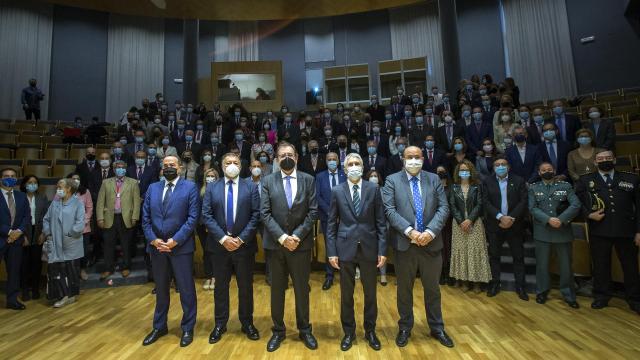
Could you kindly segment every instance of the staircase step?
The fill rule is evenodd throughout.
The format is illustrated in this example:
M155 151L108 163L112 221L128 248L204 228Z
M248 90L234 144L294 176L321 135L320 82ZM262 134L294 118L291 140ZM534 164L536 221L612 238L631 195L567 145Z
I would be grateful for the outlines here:
M516 286L515 285L515 278L513 273L506 273L502 272L500 277L501 285L501 289L509 291L515 291ZM525 290L529 293L535 293L536 289L536 279L535 275L529 274L525 274Z
M531 257L535 258L535 242L531 241L525 241L523 245L524 251L524 256L527 257ZM506 242L502 244L501 255L511 255L511 252L509 246L507 242Z

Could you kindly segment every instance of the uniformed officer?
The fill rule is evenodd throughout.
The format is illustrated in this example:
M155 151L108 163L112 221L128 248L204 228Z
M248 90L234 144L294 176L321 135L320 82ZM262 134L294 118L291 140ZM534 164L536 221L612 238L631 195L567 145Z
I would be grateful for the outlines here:
M623 271L626 296L631 309L640 314L640 277L638 269L638 246L640 246L640 179L637 175L615 170L615 155L611 150L599 151L595 156L595 164L598 170L594 173L583 175L576 185L576 191L583 204L582 209L585 216L588 220L590 246L593 265L593 276L594 280L593 291L594 300L591 306L594 310L606 307L611 296L610 288L611 274L611 257L612 247L615 247Z
M556 179L553 165L547 162L542 162L538 168L538 173L542 180L531 185L528 191L528 199L529 209L533 219L533 235L536 247L536 302L542 304L546 303L550 287L549 262L551 249L555 249L560 275L560 290L566 303L571 307L577 309L579 305L576 300L571 262L573 234L571 222L580 211L581 204L571 185L567 182Z

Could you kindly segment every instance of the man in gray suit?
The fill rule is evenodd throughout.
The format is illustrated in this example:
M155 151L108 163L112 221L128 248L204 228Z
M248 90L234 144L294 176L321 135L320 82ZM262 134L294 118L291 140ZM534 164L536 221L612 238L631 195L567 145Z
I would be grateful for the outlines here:
M311 333L312 329L309 320L309 284L310 266L313 243L313 230L317 217L316 185L313 177L305 173L296 171L298 156L294 146L286 142L281 142L278 147L277 156L281 170L273 173L263 179L261 197L261 215L264 228L263 246L268 252L271 276L271 315L274 324L272 328L273 334L267 345L267 351L272 352L278 349L286 334L284 319L285 290L288 285L288 275L291 276L295 294L297 327L300 333L299 337L309 349L317 349L317 341Z
M348 181L332 188L327 228L327 253L330 264L340 271L341 305L341 322L345 334L341 343L341 350L346 351L350 349L355 339L354 293L356 264L360 269L364 295L364 317L365 339L374 350L380 350L381 344L375 333L377 314L376 285L377 269L386 263L386 221L381 194L376 185L362 180L363 166L362 158L356 153L351 153L345 156L344 167Z
M441 308L441 297L439 284L442 262L441 254L443 243L440 233L447 219L449 212L445 191L437 175L421 170L424 159L421 149L411 145L403 151L404 170L387 177L382 193L387 218L390 224L390 238L395 251L395 267L397 278L397 305L400 316L399 325L399 332L396 338L396 343L400 348L407 345L414 322L413 311L413 287L417 272L419 271L424 291L424 299L431 336L437 339L443 346L454 347L453 342L444 330Z

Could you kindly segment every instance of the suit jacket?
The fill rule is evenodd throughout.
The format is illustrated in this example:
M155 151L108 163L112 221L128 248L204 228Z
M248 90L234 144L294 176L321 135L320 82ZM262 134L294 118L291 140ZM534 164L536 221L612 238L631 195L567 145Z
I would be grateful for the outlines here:
M103 169L98 166L94 172L93 172L89 182L89 189L91 193L94 204L97 202L97 198L103 182L102 173ZM115 175L112 167L108 167L108 178L114 177Z
M582 125L578 117L574 115L565 113L564 117L566 141L571 147L576 141L576 131L580 129ZM558 125L558 119L554 117L551 119Z
M437 166L443 166L448 169L448 160L445 151L435 148L433 150L433 159L431 163L429 160L428 153L428 149L423 149L424 160L422 169L428 172L433 173L437 173Z
M221 254L225 254L229 253L219 241L225 236L229 234L239 237L244 243L234 252L252 254L257 251L256 238L256 231L260 216L260 195L257 186L250 180L238 178L238 189L236 209L236 214L232 229L227 229L225 211L226 207L225 194L225 187L226 177L222 177L218 181L208 184L205 193L202 206L202 219L208 230L208 236L206 241L205 250L211 252Z
M135 159L136 149L137 145L134 141L133 143L128 143L125 148L125 152L130 155L130 159L131 163L133 163ZM142 146L142 150L146 152L147 150L147 146L144 142L140 145Z
M327 221L330 207L331 195L331 184L328 169L317 174L315 179L316 187L316 191L318 210L319 219L322 221ZM347 181L347 178L344 172L339 169L336 170L337 180L337 185L341 184Z
M122 218L124 223L127 228L133 228L133 221L138 222L140 217L140 211L141 201L139 188L136 180L129 177L123 177L124 181L120 191ZM114 217L114 209L116 198L116 177L112 177L103 182L98 195L96 210L96 221L104 220L104 227L107 229L113 227Z
M453 146L453 138L460 137L464 138L464 127L455 124L452 128L452 133L451 142L449 145L449 140L447 136L446 125L441 126L436 129L435 138L435 143L438 148L448 153L452 152Z
M537 145L541 143L542 141L542 135L537 126L535 123L532 124L526 127L527 133L527 143Z
M180 131L178 130L176 125L176 127L170 134L171 145L176 146L181 143L185 141L185 133L187 129L186 128Z
M595 135L595 141L597 147L609 150L615 150L615 139L616 135L615 124L609 119L601 119L600 122L597 133L596 133L594 124L592 122L588 124L587 128L591 130Z
M203 129L202 131L201 129L201 136L199 144L200 144L204 147L205 147L210 144L210 136L209 132ZM194 132L193 142L197 142L199 130L195 129Z
M476 127L475 123L473 122L465 128L465 141L468 147L469 151L475 154L477 151L482 150L482 143L485 138L494 139L493 128L490 122L485 122L483 121L480 127L480 132Z
M158 254L157 249L149 243L156 239L161 239L165 241L172 238L177 242L177 246L172 249L172 254L179 255L193 253L195 249L193 233L199 218L200 210L200 197L196 184L180 177L169 200L170 206L165 210L163 206L163 195L165 182L161 181L151 184L146 195L143 206L142 226L147 244L147 252L151 254Z
M507 215L512 217L516 220L510 229L515 230L521 230L525 222L525 218L527 209L527 191L524 180L520 177L514 174L509 174L507 181L507 199L508 213L502 215ZM499 222L496 218L497 214L501 212L501 194L499 185L496 177L492 177L483 183L482 193L483 197L482 201L484 209L484 221L487 231L492 232L496 232L501 228L497 227Z
M422 125L422 129L419 128L419 126L414 124L409 132L408 137L409 135L409 141L410 145L420 147L424 146L424 142L427 135L434 134L435 131L434 128L427 125Z
M326 164L325 155L319 152L318 152L317 156L316 167L314 170L311 157L311 154L307 154L303 156L300 161L299 167L300 171L303 171L315 177L319 173L326 170L327 168Z
M387 165L386 172L387 176L394 174L402 170L403 166L403 160L399 154L397 154L392 156L387 159Z
M390 154L389 141L388 135L384 134L380 134L379 136L379 140L376 153L387 158L389 158ZM373 133L367 138L367 142L369 140L374 140L375 142L375 137Z
M300 171L296 171L297 190L296 195L292 202L292 206L289 210L283 183L282 173L278 171L263 178L261 197L261 218L265 229L263 243L263 248L271 250L279 249L282 245L277 240L283 235L297 236L301 241L294 252L309 251L313 246L313 230L317 217L316 184L312 176Z
M134 179L138 182L138 186L141 200L144 199L147 190L150 185L158 180L159 176L159 168L152 166L144 166L142 174L139 179L137 174L138 166L134 165L127 168L127 177Z
M399 251L406 251L410 246L411 240L403 234L408 227L415 227L415 207L410 184L405 171L400 171L387 177L382 192L386 215L390 225L390 237L392 246ZM443 247L441 232L449 216L449 207L444 189L438 176L422 170L419 174L423 209L423 225L437 236L427 245L423 247L424 251L432 253L439 253Z
M50 205L50 202L46 196L46 195L39 193L35 193L35 229L32 235L29 230L26 232L30 245L37 245L37 240L42 230L43 224L43 219ZM30 220L29 225L32 224ZM28 226L27 229L31 229Z
M540 154L537 146L532 144L526 144L525 159L523 163L517 145L512 146L506 149L505 156L511 168L510 172L522 178L526 181L529 182L537 176L538 166L541 162Z
M192 157L195 162L199 161L203 145L199 144L194 141L191 142L191 147ZM186 142L182 142L178 144L177 143L176 149L177 151L179 156L182 156L183 152L186 151Z
M248 162L250 161L251 151L252 144L245 140L243 140L242 143L242 147L240 150L240 158ZM237 145L236 141L235 140L231 142L228 144L227 149L231 149Z
M23 235L18 238L13 244L17 246L22 246L24 235L30 233L26 230L30 229L31 223L31 213L30 206L28 202L26 194L19 191L13 190L13 196L16 208L14 221L11 224L11 218L9 208L2 192L0 196L0 249L3 249L7 245L8 235L10 230L20 230Z
M557 149L556 153L557 165L555 171L557 175L564 175L569 179L568 166L568 154L571 150L571 146L567 143L559 139L557 141ZM539 156L542 161L551 163L546 142L542 142L538 147Z
M353 185L350 181L333 188L331 192L331 202L326 236L327 242L327 257L333 257L337 256L340 261L352 261L357 253L358 244L361 244L363 255L367 261L376 261L378 256L385 256L387 251L386 236L386 221L381 193L377 185L363 180L360 191L360 212L356 214L350 190Z
M387 160L380 155L376 155L373 166L374 167L370 166L370 158L368 154L362 157L364 164L364 174L368 173L372 168L380 175L381 179L380 178L382 184L386 176L387 164Z
M90 185L91 179L95 176L95 172L100 168L99 161L95 159L93 170L90 170L89 166L85 158L82 162L77 164L76 167L75 172L79 174L81 180L81 184L87 188L90 188L89 183Z

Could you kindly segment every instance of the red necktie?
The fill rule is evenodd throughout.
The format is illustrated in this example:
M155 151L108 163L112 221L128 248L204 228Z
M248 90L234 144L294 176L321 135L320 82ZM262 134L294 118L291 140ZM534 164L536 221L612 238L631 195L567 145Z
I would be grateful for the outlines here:
M142 167L138 167L137 177L139 180L143 172Z
M433 153L432 155L433 151L431 150L429 150L428 153L428 157L430 165L432 164L433 160Z

